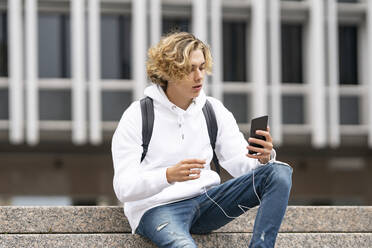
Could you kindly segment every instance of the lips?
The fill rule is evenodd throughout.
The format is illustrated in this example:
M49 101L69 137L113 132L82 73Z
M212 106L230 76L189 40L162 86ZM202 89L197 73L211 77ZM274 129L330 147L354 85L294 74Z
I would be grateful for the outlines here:
M196 89L201 89L202 85L202 84L194 86L191 88Z

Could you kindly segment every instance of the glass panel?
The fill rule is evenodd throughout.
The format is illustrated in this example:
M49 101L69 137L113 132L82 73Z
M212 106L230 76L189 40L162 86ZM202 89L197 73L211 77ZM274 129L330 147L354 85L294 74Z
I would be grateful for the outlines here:
M8 100L9 102L8 93L8 89L0 89L0 120L8 120L9 118L9 109Z
M11 198L11 205L16 206L67 206L72 205L72 202L70 197L66 196L15 196Z
M71 90L40 90L39 95L39 102L40 120L71 120Z
M283 124L304 124L304 97L302 96L294 96L290 95L292 96L282 96L282 116Z
M356 96L342 96L344 97L340 97L340 124L350 125L355 124L353 125L360 124L359 117L359 98Z
M97 203L97 199L93 198L74 198L71 205L76 206L96 206L98 202Z
M178 31L182 31L189 32L190 28L190 20L186 18L174 18L164 17L162 23L162 29L163 35L164 35L170 32Z
M248 104L249 98L246 94L224 94L224 104L228 110L232 112L235 118L238 123L247 123L248 121L248 117L251 114L247 112L250 110L246 108L248 108Z
M1 13L0 16L0 76L3 77L7 77L8 75L8 61L7 52L8 48L7 33L7 14L5 13Z
M101 67L102 73L102 78L107 79L130 79L131 77L131 16L117 15L111 14L109 15L102 15L101 28L101 53L102 63Z
M247 58L246 60L247 52L246 27L246 22L228 21L223 21L223 81L238 81L243 82L247 81Z
M357 26L339 26L339 70L340 84L358 84L358 54L357 56L358 51L357 46L358 42L357 37Z
M339 3L355 3L359 2L359 0L338 0Z
M303 74L302 42L302 28L301 24L282 24L281 29L281 52L282 78L282 82L289 83L303 83Z
M39 77L44 78L67 78L71 77L70 52L70 23L69 16L64 14L44 13L40 13L38 16L38 45L39 67Z
M104 121L119 121L123 113L130 105L132 101L132 93L130 92L109 92L105 91L107 92L102 92L102 117Z

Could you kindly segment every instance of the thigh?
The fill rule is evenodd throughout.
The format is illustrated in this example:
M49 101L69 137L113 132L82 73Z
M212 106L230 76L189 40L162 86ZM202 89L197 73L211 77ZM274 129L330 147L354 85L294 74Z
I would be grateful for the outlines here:
M198 197L199 205L200 209L199 214L193 221L191 228L191 233L207 233L217 229L231 221L250 209L260 204L262 188L261 189L262 181L264 181L269 170L267 166L271 165L267 165L265 166L259 167L242 176L230 180L205 192L205 193Z
M197 210L196 202L190 199L153 208L149 210L144 214L136 231L137 233L150 239L159 247L197 247L190 234L190 228L191 222Z

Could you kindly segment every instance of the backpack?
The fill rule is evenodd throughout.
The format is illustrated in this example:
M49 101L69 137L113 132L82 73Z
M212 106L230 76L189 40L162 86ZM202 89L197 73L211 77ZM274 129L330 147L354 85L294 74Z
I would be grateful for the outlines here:
M149 143L151 139L153 128L154 118L154 114L153 99L149 97L146 97L140 100L142 119L142 143L143 151L141 161L142 162L145 157L147 153ZM215 151L215 146L218 128L214 110L210 102L207 99L206 102L202 109L204 115L206 120L210 141L213 151L213 162L215 166L215 170L220 176L220 165L217 158Z

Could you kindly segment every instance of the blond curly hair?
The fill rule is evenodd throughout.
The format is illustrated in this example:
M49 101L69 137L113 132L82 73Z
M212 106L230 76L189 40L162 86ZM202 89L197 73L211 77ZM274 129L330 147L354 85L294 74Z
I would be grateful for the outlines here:
M148 51L148 58L146 66L147 68L147 75L152 82L158 84L164 88L166 88L169 80L171 79L180 80L184 79L190 73L192 69L190 62L190 53L195 50L199 49L203 52L205 60L205 69L208 74L211 74L212 68L212 59L209 47L190 33L184 32L179 32L175 33L171 33L162 38L157 45L151 47Z

